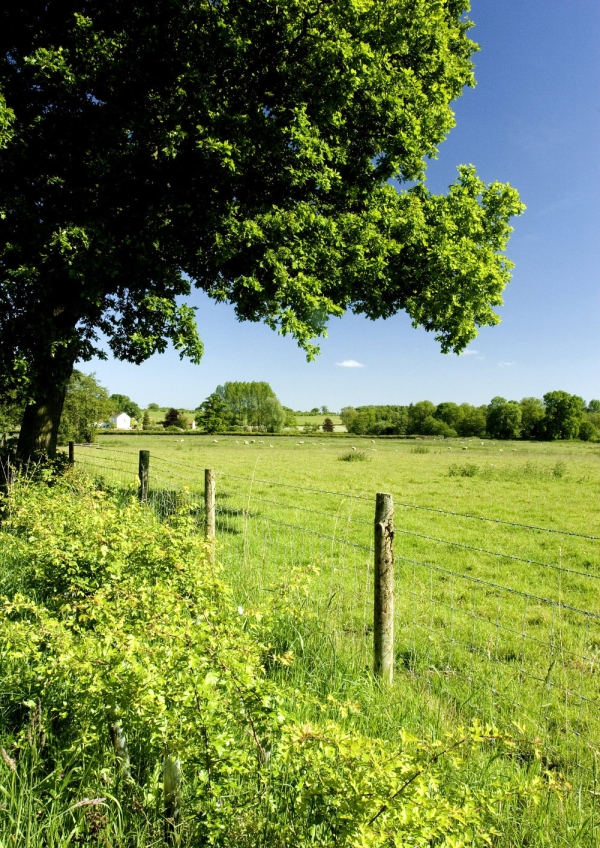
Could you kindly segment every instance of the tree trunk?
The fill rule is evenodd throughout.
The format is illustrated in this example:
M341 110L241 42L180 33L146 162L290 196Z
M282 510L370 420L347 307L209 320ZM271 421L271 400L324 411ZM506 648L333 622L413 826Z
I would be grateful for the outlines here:
M70 374L65 378L64 374L58 380L49 380L49 384L36 402L28 405L25 409L21 425L17 449L18 456L23 460L27 460L35 454L41 452L52 458L56 455L57 437Z

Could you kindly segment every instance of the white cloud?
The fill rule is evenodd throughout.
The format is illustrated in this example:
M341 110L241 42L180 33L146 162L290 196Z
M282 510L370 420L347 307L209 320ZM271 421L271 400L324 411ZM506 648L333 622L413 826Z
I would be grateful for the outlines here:
M470 349L462 351L461 355L477 355L478 353L478 351L473 349Z
M514 365L516 363L513 361L500 361L498 364L499 367L509 367Z
M361 368L365 366L353 359L349 359L341 362L336 363L337 366L347 368Z

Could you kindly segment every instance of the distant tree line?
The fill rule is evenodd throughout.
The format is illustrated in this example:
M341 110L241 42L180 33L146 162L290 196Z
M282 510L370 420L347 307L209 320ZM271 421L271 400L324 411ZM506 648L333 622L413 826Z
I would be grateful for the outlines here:
M477 406L447 402L436 405L427 400L406 406L396 405L345 407L341 413L342 422L350 433L358 435L409 435L549 440L578 438L587 441L600 440L600 400L592 400L586 405L581 397L562 391L552 391L541 398L529 397L516 401L495 396L488 405ZM174 408L165 411L164 421L152 423L149 413L159 411L158 405L152 402L144 412L126 395L110 393L96 381L95 376L74 371L68 385L58 438L59 444L93 441L98 427L116 413L125 412L144 430L162 429L185 430L190 426L190 414ZM267 382L227 382L215 390L196 410L195 422L205 433L218 433L233 430L255 430L274 433L296 426L296 413L281 404ZM0 404L0 441L17 430L22 414L22 404L15 401ZM322 425L325 432L333 432L333 421L327 417Z
M579 438L587 441L600 439L600 401L592 400L586 405L581 397L562 391L553 391L544 395L543 399L528 397L516 402L497 396L487 405L477 406L447 402L436 405L427 400L405 406L396 405L344 407L341 413L342 421L349 432L358 435L414 435L456 437L487 437L499 439L531 439L546 440Z

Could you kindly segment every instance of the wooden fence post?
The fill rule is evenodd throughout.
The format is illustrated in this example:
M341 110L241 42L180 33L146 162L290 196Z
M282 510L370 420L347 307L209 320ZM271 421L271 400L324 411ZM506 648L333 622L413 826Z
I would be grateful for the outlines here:
M140 501L146 501L148 497L149 481L149 472L150 452L147 450L139 450L139 469L138 474L140 483L139 488L139 497Z
M69 463L72 465L76 464L75 463L75 447L74 442L70 441L69 440L68 447L68 455Z
M214 556L214 544L216 536L216 523L215 500L216 484L215 471L212 469L205 469L205 538L210 543Z
M163 762L163 785L165 828L165 840L169 845L173 840L173 836L179 820L180 791L181 785L181 764L180 759L176 756L166 753Z
M394 666L394 607L393 520L393 500L391 494L377 493L376 497L374 553L374 673L389 685L393 682Z

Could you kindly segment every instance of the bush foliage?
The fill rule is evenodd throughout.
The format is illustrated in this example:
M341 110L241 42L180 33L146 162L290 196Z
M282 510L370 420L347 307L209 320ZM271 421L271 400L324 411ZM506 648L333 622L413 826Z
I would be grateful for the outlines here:
M169 817L166 831L182 845L303 847L307 846L481 846L487 843L496 800L530 790L532 786L487 784L485 793L460 781L460 758L473 744L510 745L493 730L474 727L443 743L422 743L400 731L395 746L330 721L308 722L296 713L303 696L270 679L267 668L294 661L270 647L281 615L294 616L294 603L279 591L265 609L248 612L235 605L218 567L213 565L197 529L195 514L182 503L166 521L133 498L98 490L73 471L58 479L49 475L46 483L16 482L4 500L4 521L0 531L4 559L0 579L0 665L5 695L0 727L3 761L0 777L5 807L0 837L32 846L77 844L103 840L103 844L146 845L162 842L166 811L163 777L182 770L175 783L179 814Z

